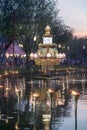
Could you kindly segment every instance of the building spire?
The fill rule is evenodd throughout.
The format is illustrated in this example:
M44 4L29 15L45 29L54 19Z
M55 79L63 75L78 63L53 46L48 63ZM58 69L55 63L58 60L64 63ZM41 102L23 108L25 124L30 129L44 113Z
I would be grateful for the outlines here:
M47 23L47 26L45 28L45 36L50 36L51 34L51 29L49 25Z

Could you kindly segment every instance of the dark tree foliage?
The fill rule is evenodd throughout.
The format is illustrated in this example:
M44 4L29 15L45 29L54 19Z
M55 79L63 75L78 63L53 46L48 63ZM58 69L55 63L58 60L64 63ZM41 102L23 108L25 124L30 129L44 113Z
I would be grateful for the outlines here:
M87 60L87 37L79 38L74 37L72 41L70 43L70 58L74 59L78 59L82 60L83 59Z
M67 30L67 27L62 25L62 20L58 17L59 9L58 11L55 7L56 3L56 0L0 0L0 35L8 38L8 43L7 47L15 40L16 40L23 44L25 50L28 55L31 52L33 44L33 39L36 34L37 38L36 43L42 42L42 37L44 33L44 29L47 24L48 24L51 26L53 35L54 35L55 40L56 44L58 42L66 42L71 38L71 34L72 34L71 30ZM61 36L60 38L60 34L64 34Z

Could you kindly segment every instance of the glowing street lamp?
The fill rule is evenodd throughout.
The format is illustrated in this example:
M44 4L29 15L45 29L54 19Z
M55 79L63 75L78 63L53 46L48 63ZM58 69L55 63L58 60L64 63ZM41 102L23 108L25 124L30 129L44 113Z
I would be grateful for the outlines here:
M80 95L79 93L73 90L72 89L71 94L76 97Z
M36 37L37 38L35 34L34 39L34 41L36 41Z
M35 53L36 49L36 38L37 40L36 34L33 39L33 53Z

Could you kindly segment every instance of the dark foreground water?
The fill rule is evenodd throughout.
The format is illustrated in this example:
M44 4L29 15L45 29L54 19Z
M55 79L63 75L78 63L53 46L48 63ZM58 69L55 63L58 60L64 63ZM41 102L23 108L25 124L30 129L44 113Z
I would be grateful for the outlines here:
M31 79L28 77L22 77L18 76L13 78L12 77L6 78L0 81L0 130L51 130L87 130L87 79L86 81L87 76L84 74L70 74L70 73L64 76L58 76L50 78L36 77L36 79ZM77 99L78 100L75 100L75 96L71 95L72 90L78 91L80 94ZM53 93L51 94L49 93L48 89L52 89ZM35 94L38 93L37 97L33 94Z

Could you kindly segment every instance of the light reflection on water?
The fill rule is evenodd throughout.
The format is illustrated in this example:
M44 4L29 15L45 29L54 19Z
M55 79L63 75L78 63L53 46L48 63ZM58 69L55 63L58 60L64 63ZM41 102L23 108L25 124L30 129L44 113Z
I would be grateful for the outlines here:
M0 119L0 129L4 129L9 130L11 126L11 130L14 130L16 124L20 123L21 130L24 130L25 127L30 128L30 130L33 130L32 124L36 126L36 130L50 130L50 118L45 119L42 123L40 117L44 115L48 115L50 117L50 106L51 104L49 94L47 94L48 87L49 88L54 88L55 92L53 95L52 108L52 121L51 130L86 130L87 128L87 86L86 88L87 84L86 76L81 74L75 74L73 75L69 73L69 75L59 77L62 79L57 78L49 80L39 79L30 79L23 77L25 78L18 78L18 77L13 80L7 78L0 82L2 83L0 84L4 86L4 91L0 89L0 101L1 103L0 108L0 112L5 114L5 119L7 115L9 117L14 117L14 119L9 118L8 126L8 128L6 123ZM70 95L69 90L73 88L79 90L80 94L79 98L77 102L77 112L75 115L75 102L74 97ZM35 104L34 97L32 97L32 92L38 92L40 93L40 97L36 100L36 107ZM29 111L33 113L31 116L29 113ZM8 92L6 88L10 88ZM20 90L21 91L16 91L16 89ZM13 122L13 128L11 125ZM33 111L36 114L34 115ZM5 101L5 103L2 102ZM4 97L5 99L2 98Z
M76 123L75 120L76 122L75 115L75 111L74 102L73 104L71 100L70 106L71 104L71 109L69 110L70 114L70 116L66 116L64 117L63 115L62 119L63 117L63 122L59 129L60 130L64 130L62 129L67 130L86 130L87 128L87 95L86 98L82 99L84 96L81 96L79 100L78 99L78 103L77 107L78 105L77 112L77 128L75 128Z

